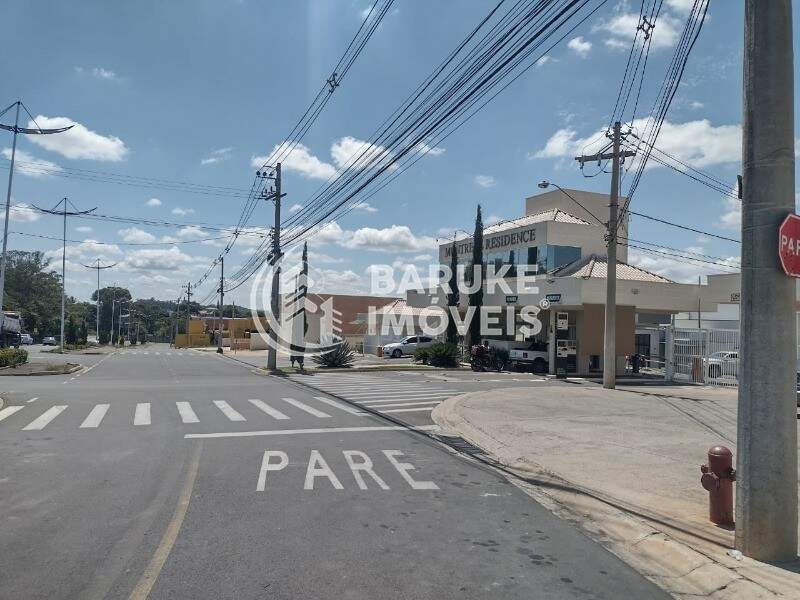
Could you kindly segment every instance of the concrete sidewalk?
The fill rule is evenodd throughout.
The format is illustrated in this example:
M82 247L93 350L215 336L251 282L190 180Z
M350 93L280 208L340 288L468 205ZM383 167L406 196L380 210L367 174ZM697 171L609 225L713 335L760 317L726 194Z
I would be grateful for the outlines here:
M523 475L531 484L531 494L553 504L552 509L581 524L585 530L678 597L763 598L782 597L800 598L800 564L773 566L746 559L740 561L725 552L733 546L733 531L708 522L708 496L700 484L700 465L705 462L707 449L718 444L729 447L735 454L737 390L694 386L631 386L612 391L588 382L567 383L551 381L551 385L497 390L493 394L471 393L449 399L435 409L432 418L446 430L459 435L485 451L493 459Z

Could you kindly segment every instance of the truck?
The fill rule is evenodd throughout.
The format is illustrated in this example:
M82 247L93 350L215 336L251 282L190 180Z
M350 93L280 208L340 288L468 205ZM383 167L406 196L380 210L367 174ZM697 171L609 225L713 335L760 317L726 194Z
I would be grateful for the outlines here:
M546 373L548 369L549 354L547 350L547 344L533 342L526 348L509 348L508 367L514 370L521 371L529 371L533 373Z
M11 347L19 348L21 341L21 320L18 312L4 311L0 315L0 347L4 348Z

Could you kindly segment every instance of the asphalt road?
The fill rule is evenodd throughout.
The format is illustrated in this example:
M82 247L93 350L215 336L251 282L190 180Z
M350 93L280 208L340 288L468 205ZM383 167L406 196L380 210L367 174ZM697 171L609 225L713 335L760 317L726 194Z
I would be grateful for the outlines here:
M0 598L327 599L611 598L664 599L668 596L569 524L559 520L502 477L419 435L288 379L255 375L239 364L211 355L154 346L92 358L90 369L78 375L0 379L6 405L0 412Z

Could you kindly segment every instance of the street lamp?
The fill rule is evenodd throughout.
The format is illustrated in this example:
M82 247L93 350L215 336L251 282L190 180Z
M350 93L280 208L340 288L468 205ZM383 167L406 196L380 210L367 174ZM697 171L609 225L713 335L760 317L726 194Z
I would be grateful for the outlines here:
M116 345L116 341L121 334L122 309L121 305L120 310L118 317L118 333L117 338L112 340L112 345ZM132 300L122 298L118 300L113 300L112 309L112 317L113 319L114 305L117 304L121 304L126 302L130 302ZM113 325L110 334L113 336Z

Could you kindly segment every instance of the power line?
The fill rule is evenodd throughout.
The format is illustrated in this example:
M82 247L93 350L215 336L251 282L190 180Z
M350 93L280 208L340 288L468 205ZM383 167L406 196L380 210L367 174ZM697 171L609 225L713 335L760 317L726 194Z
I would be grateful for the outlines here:
M741 241L736 239L723 236L698 229L676 223L641 213L630 210L627 210L628 214L644 218L656 222L707 236L735 243L741 243Z

